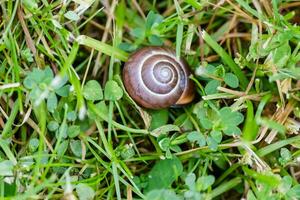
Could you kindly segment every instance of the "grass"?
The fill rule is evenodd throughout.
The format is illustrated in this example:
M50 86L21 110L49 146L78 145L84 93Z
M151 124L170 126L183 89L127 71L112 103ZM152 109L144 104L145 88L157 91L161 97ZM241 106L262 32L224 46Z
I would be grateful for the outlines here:
M1 1L0 84L0 199L174 199L292 199L300 199L299 171L300 113L300 74L299 1L247 1L243 0L209 1L184 0L147 1L116 1L41 1ZM193 74L190 78L196 85L196 99L188 105L158 110L145 109L136 104L126 91L122 79L122 68L131 53L143 46L168 46L173 48L178 56L186 59Z

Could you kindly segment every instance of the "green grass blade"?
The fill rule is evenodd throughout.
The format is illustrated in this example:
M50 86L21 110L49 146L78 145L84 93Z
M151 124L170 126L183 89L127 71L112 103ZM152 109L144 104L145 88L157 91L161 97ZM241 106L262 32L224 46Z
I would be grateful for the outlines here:
M15 165L17 164L17 161L14 155L7 144L4 140L0 138L0 146L3 150L8 159Z
M210 195L211 195L211 199L212 198L216 197L231 189L235 187L242 182L242 179L239 177L238 177L231 179L231 180L224 183L217 187L218 188L213 189Z
M217 42L213 40L209 34L205 31L203 30L201 34L205 42L220 56L223 61L231 70L238 78L240 82L240 85L241 89L245 90L248 84L248 81L245 75L240 68L226 52Z
M84 35L81 35L77 37L76 40L79 44L93 48L109 56L114 56L118 59L122 61L127 61L128 57L128 54L120 49L107 44L92 38Z
M149 133L148 130L142 129L136 129L125 126L114 121L112 121L112 124L116 127L122 130L127 131L133 133L138 133L147 134ZM106 116L98 110L97 109L91 102L88 102L88 108L93 112L99 117L103 120L106 120L104 121L108 122L108 117Z
M300 136L294 136L296 137L287 138L289 139L281 140L279 141L269 145L260 149L256 152L258 156L263 157L285 146L295 142L299 142L300 140Z

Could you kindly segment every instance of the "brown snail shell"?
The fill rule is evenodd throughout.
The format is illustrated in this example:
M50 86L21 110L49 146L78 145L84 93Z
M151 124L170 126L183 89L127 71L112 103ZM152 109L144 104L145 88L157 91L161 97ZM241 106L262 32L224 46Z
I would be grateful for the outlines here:
M164 47L144 47L133 53L125 64L123 71L123 79L125 87L130 96L140 105L146 108L155 109L159 109L177 105L181 105L186 104L192 101L194 97L194 84L189 78L190 72L187 64L185 60L181 58L180 59L176 58L176 52L170 48Z

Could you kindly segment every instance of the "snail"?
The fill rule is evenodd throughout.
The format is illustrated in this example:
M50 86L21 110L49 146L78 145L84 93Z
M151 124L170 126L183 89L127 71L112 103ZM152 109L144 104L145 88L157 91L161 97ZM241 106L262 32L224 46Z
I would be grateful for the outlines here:
M174 50L166 47L144 47L133 53L125 64L123 70L123 81L128 94L140 105L146 108L153 109L157 109L166 108L172 106L180 106L191 102L194 97L194 84L189 78L190 72L186 62L183 58L178 59Z

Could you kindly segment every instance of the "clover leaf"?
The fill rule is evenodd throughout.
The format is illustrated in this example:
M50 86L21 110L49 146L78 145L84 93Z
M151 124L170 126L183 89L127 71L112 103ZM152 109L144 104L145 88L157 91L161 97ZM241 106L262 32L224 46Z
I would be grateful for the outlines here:
M239 85L239 81L237 77L237 76L232 73L226 73L224 77L224 82L229 86L233 88L237 88Z
M161 149L167 153L165 154L166 158L171 159L172 157L172 155L171 150L175 152L180 152L182 151L180 147L178 145L174 144L172 144L172 138L167 137L166 135L161 135L158 139L159 142L158 143Z
M207 198L203 198L207 195L203 192L206 191L215 181L215 180L214 176L210 175L204 175L200 177L196 180L196 175L193 173L189 173L185 179L185 184L188 188L188 192L187 190L184 194L185 199L192 199L196 200L201 199L205 199Z
M192 132L187 135L187 139L192 142L196 142L201 147L207 144L210 149L214 151L217 150L218 144L222 142L223 134L230 136L235 135L240 135L241 131L238 126L244 121L244 117L241 113L237 111L233 111L230 107L224 107L220 109L215 105L207 104L203 101L195 105L193 113L196 114L202 128L206 130L204 133Z
M221 85L220 81L216 80L213 80L209 81L205 87L205 92L207 95L212 94L218 93L218 92L217 88Z
M42 100L47 99L47 107L48 111L53 113L57 106L58 102L57 95L65 97L68 96L70 87L69 85L65 85L68 80L67 76L63 77L57 76L55 77L50 67L46 67L44 70L35 68L30 72L29 72L24 80L23 84L24 84L25 88L29 90L29 97L31 101L37 104L42 101Z
M158 25L162 23L163 19L164 18L160 15L152 11L150 11L147 16L146 19L145 23L143 24L139 27L134 28L130 33L133 36L138 40L138 43L141 43L147 38L151 45L159 46L163 44L163 41L160 36L161 35L160 32L161 32L158 26ZM129 47L127 44L127 48ZM124 48L124 43L123 46Z
M100 85L97 81L93 80L89 80L85 85L83 89L83 95L85 98L85 99L94 101L98 100L102 100L103 98L103 94L102 89Z
M116 81L112 80L111 80L107 82L105 86L104 93L105 99L108 100L115 101L121 99L123 95L123 91L121 87L120 87Z
M227 135L237 135L241 134L241 131L237 126L244 121L244 116L240 113L236 111L232 111L231 108L227 107L223 107L219 112L221 121L221 125L223 132Z
M206 140L205 136L201 133L196 131L194 131L190 132L187 136L187 139L192 142L196 142L200 147L205 146L206 142Z

